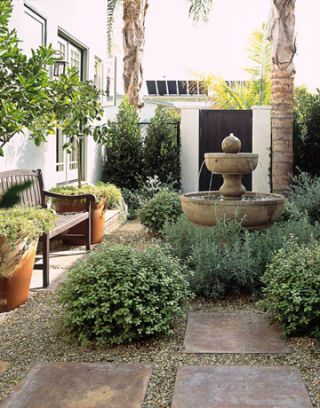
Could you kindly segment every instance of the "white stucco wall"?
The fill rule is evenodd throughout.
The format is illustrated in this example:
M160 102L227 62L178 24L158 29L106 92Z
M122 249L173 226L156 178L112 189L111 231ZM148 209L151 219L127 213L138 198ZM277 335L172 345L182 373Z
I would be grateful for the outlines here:
M184 192L192 192L198 190L199 157L199 109L181 109L181 174L182 188Z
M270 168L271 164L270 160L271 136L271 106L257 106L252 108L252 151L259 154L259 159L257 167L253 173L252 182L253 191L270 193Z
M182 187L184 192L198 191L199 155L199 109L181 109L181 159L182 181ZM267 106L259 106L252 109L252 129L253 147L252 151L259 154L259 160L257 168L253 173L252 179L253 191L260 192L270 192L269 172L270 162L271 128L271 107Z
M53 47L57 49L58 30L63 30L66 34L80 43L87 49L87 61L85 75L85 79L94 80L94 62L96 56L103 62L105 74L107 66L106 41L106 10L107 4L105 0L92 0L88 2L81 0L29 0L25 1L19 0L13 0L14 7L10 25L16 29L23 49L23 40L28 34L28 29L25 25L24 10L24 3L45 18L47 22L47 44L52 43ZM48 142L37 148L33 143L27 140L27 136L21 135L15 136L5 148L5 157L0 159L0 171L18 168L42 169L44 175L45 187L49 188L61 180L61 176L56 171L56 136L49 137ZM94 143L92 138L88 138L85 165L86 180L92 183L101 178L101 148Z

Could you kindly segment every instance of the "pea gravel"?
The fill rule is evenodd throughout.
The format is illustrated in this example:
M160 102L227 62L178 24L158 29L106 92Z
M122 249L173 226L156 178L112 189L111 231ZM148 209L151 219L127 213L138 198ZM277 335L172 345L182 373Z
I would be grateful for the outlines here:
M11 362L11 367L0 376L0 402L7 396L26 373L35 363L52 361L130 363L143 363L153 365L153 371L143 408L169 408L173 392L177 367L184 365L219 365L294 366L299 368L303 379L308 389L314 407L320 408L320 353L316 353L316 344L311 338L292 338L288 340L293 350L292 354L287 355L249 354L183 354L183 345L186 323L186 316L173 322L173 332L168 336L163 336L132 344L119 346L112 346L102 349L85 349L69 342L62 334L60 322L62 312L61 307L57 304L55 290L42 290L31 294L29 301L23 306L12 312L0 315L0 360L6 360ZM188 311L259 311L248 299L242 297L229 299L219 302L211 302L199 300L194 301L187 306ZM139 246L144 246L149 240L145 233L139 231L139 233L123 237L116 233L106 239L112 242L130 241Z

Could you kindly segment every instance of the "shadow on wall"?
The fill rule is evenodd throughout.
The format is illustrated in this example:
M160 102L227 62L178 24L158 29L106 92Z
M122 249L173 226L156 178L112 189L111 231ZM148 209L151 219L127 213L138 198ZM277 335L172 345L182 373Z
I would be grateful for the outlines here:
M14 169L18 168L23 169L35 169L39 168L43 170L45 166L45 159L48 148L48 143L45 143L39 147L36 146L32 140L28 140L27 136L22 134L18 134L5 146L4 153L4 157L0 159L0 167L1 171Z

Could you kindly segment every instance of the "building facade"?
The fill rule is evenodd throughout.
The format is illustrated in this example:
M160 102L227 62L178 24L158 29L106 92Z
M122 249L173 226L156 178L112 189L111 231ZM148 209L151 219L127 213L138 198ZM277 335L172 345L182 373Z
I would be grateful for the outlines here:
M92 0L88 2L81 0L13 0L13 10L11 22L11 27L16 29L18 37L21 41L21 47L28 56L32 48L36 48L40 45L47 45L51 43L55 49L59 51L63 59L68 62L68 66L77 68L81 79L94 81L95 85L101 90L105 89L107 62L106 13L107 2L103 0ZM76 152L69 154L63 149L64 136L57 131L55 135L48 137L48 141L37 148L28 138L26 134L18 134L6 145L4 158L0 158L0 171L18 168L36 169L40 168L43 172L46 189L61 183L72 183L77 177L77 165ZM93 183L101 177L101 149L90 137L84 142L82 151L83 171L82 179Z

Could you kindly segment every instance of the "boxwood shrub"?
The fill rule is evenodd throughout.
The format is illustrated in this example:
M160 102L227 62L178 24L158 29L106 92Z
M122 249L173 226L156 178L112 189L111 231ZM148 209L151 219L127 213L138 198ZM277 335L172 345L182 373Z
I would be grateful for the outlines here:
M143 206L138 212L138 217L143 225L147 227L150 232L157 234L161 234L163 228L166 223L172 224L177 221L182 212L182 209L179 194L171 191L159 191L153 198L146 202Z
M85 260L75 265L70 271L67 279L60 289L59 296L60 301L64 307L64 324L66 331L74 336L82 343L95 342L99 344L111 343L116 344L128 342L161 333L169 333L173 316L182 313L182 304L189 296L186 268L180 265L179 260L168 253L166 249L158 245L154 245L142 251L138 251L132 247L120 245L109 246L109 244L102 246Z
M289 335L294 334L306 334L320 336L320 245L316 241L308 245L299 245L293 238L282 248L275 254L271 262L268 266L262 280L265 286L263 289L264 300L260 302L262 306L272 314L274 320L278 321L282 324L285 334Z

